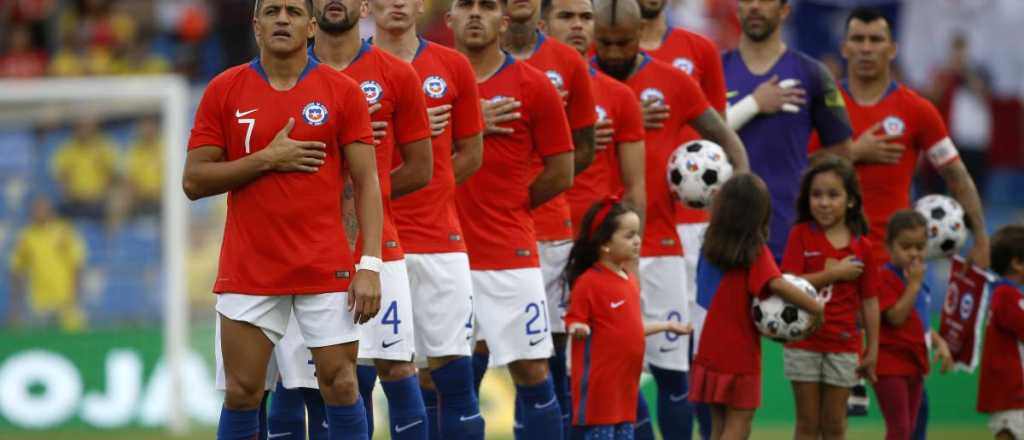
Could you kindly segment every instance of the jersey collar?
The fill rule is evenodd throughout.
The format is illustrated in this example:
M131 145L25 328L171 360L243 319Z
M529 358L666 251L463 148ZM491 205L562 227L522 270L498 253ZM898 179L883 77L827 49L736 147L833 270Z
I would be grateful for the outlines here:
M308 58L307 65L300 74L296 83L300 82L303 78L320 64L318 60L312 54L312 48L310 48L310 55ZM259 55L250 62L250 67L256 71L259 76L269 84L269 78L261 64Z
M427 46L427 41L423 38L418 36L419 45L418 46L413 58L413 60L417 59L423 51Z
M505 57L503 63L490 77L493 78L503 71L509 66L515 62L514 57L510 54L506 52L502 51Z
M1004 278L1000 278L992 284L992 290L1000 286L1006 285L1014 288L1020 292L1024 292L1024 286L1023 286L1008 279Z
M890 83L881 97L878 101L879 102L883 100L893 93L899 89L899 85L897 81L891 79ZM849 87L849 82L848 78L844 78L840 80L840 85L848 96L852 97L853 95Z
M674 27L670 25L666 25L666 29L662 37L661 42L663 45L667 40L668 36L671 34L674 29Z
M366 39L362 41L359 51L349 64L349 66L354 64L367 52L371 49L371 44L370 40ZM318 64L321 61L316 57L314 47L315 49L315 42L312 42L308 48L308 53L311 60L315 60Z
M535 31L537 36L537 40L534 47L533 52L534 53L530 55L536 54L544 43L546 39L546 38L545 34L538 29L538 30Z

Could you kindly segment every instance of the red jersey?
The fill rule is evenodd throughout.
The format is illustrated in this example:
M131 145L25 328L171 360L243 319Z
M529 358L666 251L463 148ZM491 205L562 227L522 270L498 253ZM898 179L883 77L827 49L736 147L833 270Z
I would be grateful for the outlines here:
M857 319L863 300L877 296L876 281L878 266L873 257L873 244L867 237L852 237L849 244L838 250L830 243L822 229L813 223L798 223L790 232L781 268L784 272L799 275L819 272L849 256L853 256L864 263L863 273L856 281L834 283L821 289L820 293L825 299L825 324L807 339L786 346L816 352L831 353L861 353L861 334L857 324Z
M189 150L209 145L221 148L227 161L237 160L266 147L291 117L295 122L289 138L321 141L327 145L325 162L316 173L269 173L228 192L226 222L217 278L212 291L259 295L290 295L346 291L353 272L353 263L341 217L341 197L343 185L343 147L356 142L372 145L372 133L366 103L356 83L311 59L294 87L286 91L278 91L271 87L257 58L250 63L230 68L209 83L197 110L188 145Z
M542 71L557 89L568 93L565 111L568 118L569 126L572 130L593 126L596 122L595 101L586 63L575 49L554 39L549 38L538 30L536 46L532 55L526 62L530 65ZM561 194L532 211L535 224L537 239L543 241L572 239L573 235L570 206L564 194ZM540 158L535 158L535 169L538 174L543 168L543 163Z
M451 104L449 124L441 134L432 138L433 158L433 178L426 187L393 201L394 220L405 251L413 253L432 253L465 252L466 248L455 204L455 178L452 160L453 142L476 135L483 130L483 121L474 71L465 56L452 49L420 39L420 46L411 63L422 81L422 91L425 96L427 108ZM395 166L401 165L401 155L394 155Z
M670 64L688 74L696 80L708 101L719 113L724 114L726 109L726 85L721 57L717 46L709 39L699 34L680 28L670 27L666 29L661 45L657 49L646 51L651 57ZM686 224L707 222L709 218L708 211L690 208L677 201L676 212L676 222ZM686 127L684 141L700 139L700 135L692 127Z
M934 167L938 168L958 159L958 153L949 136L941 116L933 104L905 86L893 81L882 99L872 105L860 105L851 97L847 83L842 81L840 87L855 139L877 123L882 123L879 133L900 134L899 138L889 142L903 144L907 148L897 164L860 163L855 165L864 198L864 210L870 225L869 237L876 243L883 243L888 220L895 211L911 207L911 183L920 155L925 154ZM885 246L876 246L875 251L876 261L888 261L888 255ZM821 147L816 137L812 141L811 151Z
M669 189L666 174L669 157L683 141L687 124L710 108L709 104L695 81L689 76L667 64L644 55L643 61L626 83L636 94L641 102L652 99L661 101L670 108L669 118L663 122L664 128L647 130L645 140L645 180L647 196L646 216L641 253L643 257L682 255L683 251L675 226L675 200Z
M977 411L987 413L1024 408L1024 296L1021 286L1004 279L992 284L991 302L988 322L986 326L977 401Z
M543 157L572 152L573 148L570 132L558 92L542 72L507 55L503 66L486 81L478 83L481 99L513 98L522 103L520 119L501 124L514 130L513 134L484 136L483 166L456 188L456 200L460 221L465 235L472 270L502 270L540 266L537 254L537 241L530 209L529 188L536 174L531 161L533 155Z
M584 340L573 339L571 347L571 390L573 402L573 424L578 426L591 425L610 425L635 422L639 381L643 366L645 341L638 280L632 275L626 279L598 263L579 276L571 292L569 307L565 319L567 328L574 323L582 323L590 326L591 334Z
M710 305L699 342L699 347L694 362L712 371L730 374L761 374L761 352L760 335L751 316L752 300L756 297L764 298L771 295L768 285L771 280L782 277L770 250L765 244L751 266L724 271L715 266L702 255L698 264L698 302Z
M926 340L927 327L919 311L920 307L913 307L906 320L899 326L891 325L885 317L886 311L893 307L905 291L906 287L901 270L888 262L878 271L879 304L882 318L880 328L878 361L876 371L878 375L927 375L929 368ZM923 303L922 299L928 295L928 288L922 285L922 290L918 295L918 303Z
M376 147L376 160L383 202L384 224L382 239L382 259L387 262L404 258L391 206L391 181L392 157L397 146L428 138L431 133L425 102L420 90L420 82L416 72L408 63L364 41L359 51L348 67L340 71L360 83L367 105L381 104L381 108L371 115L371 121L384 121L388 124L385 136ZM357 254L362 247L357 242ZM313 47L308 50L313 54Z
M621 192L623 188L620 172L619 153L619 146L624 143L643 141L645 134L640 105L630 88L594 68L590 68L591 82L596 103L595 109L599 122L610 118L614 129L612 145L597 148L592 164L581 173L575 176L572 188L566 194L571 210L574 236L577 232L584 216L593 203L609 195Z

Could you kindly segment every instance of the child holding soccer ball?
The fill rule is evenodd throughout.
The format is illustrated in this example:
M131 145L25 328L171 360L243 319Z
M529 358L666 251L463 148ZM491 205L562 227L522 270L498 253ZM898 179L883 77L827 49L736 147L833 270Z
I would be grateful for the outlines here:
M868 226L862 207L862 196L856 172L850 163L844 159L830 155L816 162L803 175L797 205L797 224L791 229L782 263L782 271L804 277L818 290L825 307L826 324L813 335L801 341L787 344L784 353L784 370L786 378L791 381L796 403L796 440L816 440L820 438L842 438L846 430L847 401L852 387L858 384L860 375L873 381L878 349L879 310L875 280L878 268L873 259L873 243L867 238ZM862 314L867 337L867 348L862 358L862 339L858 325L858 311Z
M626 271L638 259L641 241L639 216L613 197L597 203L589 209L582 222L579 235L570 253L565 276L571 288L568 311L565 320L568 332L573 338L571 349L573 416L574 429L584 440L632 440L636 415L639 381L644 357L645 335L666 331L678 334L690 334L691 327L674 321L651 323L644 323L641 316L639 284L635 275Z
M990 414L989 427L997 440L1024 440L1024 367L1021 362L1019 346L1024 342L1024 225L1009 225L1002 228L992 237L991 252L991 269L1001 277L992 287L988 322L985 332L977 405L977 411Z
M761 400L761 353L760 336L750 315L751 303L755 297L767 297L774 294L812 314L816 327L824 318L823 306L783 278L766 243L771 213L771 200L766 186L760 178L752 174L742 173L734 176L724 184L713 202L712 213L698 265L698 301L710 305L696 356L690 372L690 401L710 404L712 414L712 440L749 438L753 416Z

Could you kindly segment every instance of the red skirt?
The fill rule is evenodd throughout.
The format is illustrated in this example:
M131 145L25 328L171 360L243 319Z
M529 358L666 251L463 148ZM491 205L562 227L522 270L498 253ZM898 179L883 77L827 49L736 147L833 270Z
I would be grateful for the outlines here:
M699 364L692 364L690 372L690 384L689 401L723 405L736 409L747 410L757 409L760 405L761 399L761 379L759 374L735 374L723 373L710 370Z

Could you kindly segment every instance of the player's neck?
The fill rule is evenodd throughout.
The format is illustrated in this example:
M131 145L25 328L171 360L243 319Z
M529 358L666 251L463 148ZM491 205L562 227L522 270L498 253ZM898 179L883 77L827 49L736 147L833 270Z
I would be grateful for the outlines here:
M850 95L859 105L873 105L880 101L884 96L886 91L891 83L891 77L888 71L875 78L865 78L854 75L848 75L848 82Z
M1018 285L1024 285L1024 273L1016 273L1014 274L1008 274L1002 277Z
M288 90L294 87L302 73L308 64L308 57L305 49L295 53L281 56L272 54L267 51L261 51L260 58L260 64L267 76L268 81L273 88L279 91L283 91Z
M415 27L411 27L407 29L398 31L388 31L382 30L378 27L373 38L373 44L385 51L407 62L412 62L420 46L420 41L416 33Z
M537 21L533 18L523 22L510 22L507 31L501 36L502 48L518 60L526 60L532 56L538 38L537 31Z
M628 275L625 269L625 265L619 262L617 262L608 257L602 257L598 262L604 267L620 277L628 279Z
M782 41L780 32L777 29L773 34L763 41L755 41L744 35L740 40L739 47L739 52L750 73L759 74L763 74L771 69L786 51L786 44Z
M347 31L339 34L329 34L321 30L318 30L315 37L315 43L314 52L316 56L321 62L330 66L338 70L342 70L348 67L350 63L354 60L362 45L358 27L356 26Z
M653 19L642 21L640 33L640 46L642 50L657 50L661 45L668 29L666 16L664 11Z
M484 82L494 75L504 63L505 59L505 55L500 49L497 41L491 45L474 50L471 50L461 46L456 43L457 50L465 55L468 59L473 69L478 83Z

